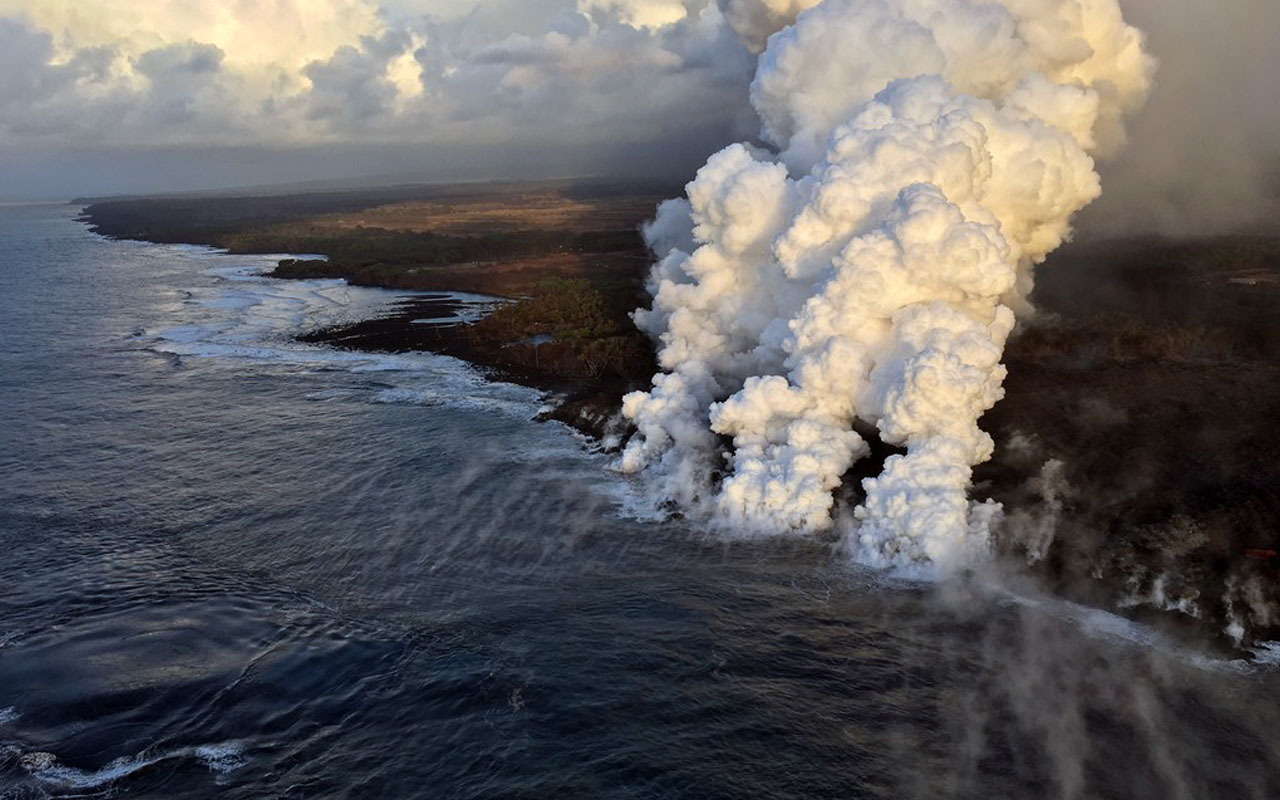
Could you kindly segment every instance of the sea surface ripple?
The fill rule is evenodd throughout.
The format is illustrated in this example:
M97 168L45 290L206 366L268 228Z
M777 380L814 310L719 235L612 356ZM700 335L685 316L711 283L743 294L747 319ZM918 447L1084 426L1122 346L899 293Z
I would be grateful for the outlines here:
M373 314L395 296L334 281L279 282L259 276L273 260L196 248L109 241L86 232L71 206L0 207L0 656L0 797L377 798L1280 797L1280 675L1264 664L1193 657L1116 618L971 585L919 586L844 567L823 544L787 540L727 542L680 522L660 522L631 513L638 491L566 427L529 422L543 400L529 389L486 381L463 363L428 354L368 355L299 344L291 337L309 328Z

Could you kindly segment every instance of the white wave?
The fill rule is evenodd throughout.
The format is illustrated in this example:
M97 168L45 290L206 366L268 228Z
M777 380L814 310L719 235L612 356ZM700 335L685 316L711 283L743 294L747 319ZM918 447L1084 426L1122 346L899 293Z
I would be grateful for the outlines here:
M6 725L18 719L20 715L14 707L7 707L5 708L0 708L0 725Z
M1213 656L1193 646L1175 641L1151 627L1106 610L1087 606L1051 596L1033 596L1005 589L999 592L1005 603L1033 609L1072 624L1085 634L1093 638L1106 639L1158 652L1183 664L1202 671L1241 674L1253 673L1259 669L1280 666L1280 643L1265 643L1257 647L1252 658L1230 658Z
M647 485L633 476L624 476L623 479L611 482L605 485L616 504L618 518L640 522L659 523L666 521L670 516L670 512L655 502L654 498Z
M228 252L224 249L208 245L191 244L179 243L166 244L156 245L163 250L179 254L195 254L199 255L216 254L223 254Z
M501 384L468 389L467 386L434 380L428 383L381 388L373 397L373 403L389 405L444 406L523 420L532 419L538 398L514 392L503 393ZM484 391L492 387L499 391ZM535 390L528 390L532 395Z
M395 387L381 390L375 395L374 402L382 404L405 405L434 405L438 402L435 398L429 397L426 393L406 387Z
M425 352L391 354L351 351L296 341L300 333L375 317L406 297L428 297L466 305L454 317L460 321L471 321L507 299L466 292L408 292L352 286L340 279L278 280L263 274L280 256L232 256L210 248L175 248L166 246L158 249L165 257L195 259L207 283L183 290L184 302L173 304L173 324L155 327L139 336L155 351L199 359L231 359L351 373L393 376L370 394L344 388L339 396L328 386L306 395L311 401L363 396L375 404L445 405L528 419L535 415L543 393L530 388L488 381L470 365L451 357Z
M248 761L241 744L234 742L228 742L220 744L205 745L195 748L195 755L209 770L222 775L226 775L246 765Z
M387 354L383 355L368 353L344 353L340 351L324 350L337 360L341 360L344 356L349 357L352 362L351 372L411 372L420 371L427 367L432 355L423 353L405 354Z
M1280 668L1280 641L1260 642L1254 649L1254 655L1253 662L1259 665Z
M512 302L508 299L493 295L456 291L448 291L446 292L423 292L421 295L440 296L456 302L480 305L499 305Z
M249 763L241 746L233 741L199 746L178 748L164 751L144 751L136 755L115 759L99 770L88 771L61 764L53 753L39 751L26 753L19 758L20 765L34 778L43 783L69 789L95 789L105 787L155 765L170 760L192 758L197 759L212 771L225 775Z
M253 306L256 302L255 298L249 295L243 295L227 294L219 297L203 301L201 304L209 308L223 309L231 311L243 311Z

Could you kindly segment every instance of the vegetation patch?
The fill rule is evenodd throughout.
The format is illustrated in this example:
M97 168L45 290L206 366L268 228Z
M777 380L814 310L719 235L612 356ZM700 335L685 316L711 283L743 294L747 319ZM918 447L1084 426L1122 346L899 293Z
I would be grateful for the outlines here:
M606 284L581 278L546 278L537 283L534 296L500 308L470 327L471 338L480 343L501 345L507 352L507 356L524 368L552 369L568 376L595 378L606 376L622 378L645 374L653 369L652 351L647 340L630 319L629 312L637 303L632 299L639 286Z

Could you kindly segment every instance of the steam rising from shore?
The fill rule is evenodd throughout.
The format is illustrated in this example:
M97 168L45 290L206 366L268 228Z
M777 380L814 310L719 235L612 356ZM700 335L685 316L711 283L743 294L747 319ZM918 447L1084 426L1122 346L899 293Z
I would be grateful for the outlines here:
M623 470L652 475L666 497L749 530L821 530L838 524L856 558L872 564L959 566L984 553L1000 506L967 497L973 467L991 457L994 443L977 422L1003 395L1002 351L1032 284L1032 269L1069 236L1071 216L1101 194L1092 156L1115 151L1124 141L1122 119L1145 99L1154 67L1138 32L1124 23L1116 0L720 0L726 17L751 48L764 46L750 96L776 154L736 143L713 156L687 187L687 197L664 203L645 233L659 260L650 278L653 306L635 313L637 324L658 340L660 367L650 391L628 394L623 412L639 429L620 460ZM906 449L886 460L882 474L863 481L864 501L850 514L835 514L833 493L854 463L870 451L854 423L876 428L880 440Z

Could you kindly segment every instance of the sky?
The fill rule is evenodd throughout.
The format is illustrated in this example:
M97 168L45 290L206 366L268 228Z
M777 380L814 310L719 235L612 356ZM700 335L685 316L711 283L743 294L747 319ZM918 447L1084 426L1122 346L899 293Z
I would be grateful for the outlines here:
M757 126L745 98L755 61L707 0L198 0L0 0L0 195L57 195L195 188L388 174L456 178L592 174L643 174L666 163L670 173L690 169L723 143L753 135Z
M456 180L594 175L688 178L710 153L731 142L757 138L760 124L746 99L757 56L733 31L714 0L0 0L0 199L211 189L326 180ZM1090 214L1096 228L1125 224L1173 232L1228 226L1245 215L1265 216L1280 183L1280 107L1274 100L1280 57L1271 39L1280 27L1280 3L1270 0L1121 0L1127 17L1147 32L1161 68L1148 108L1132 122L1130 147L1101 171L1110 193Z

